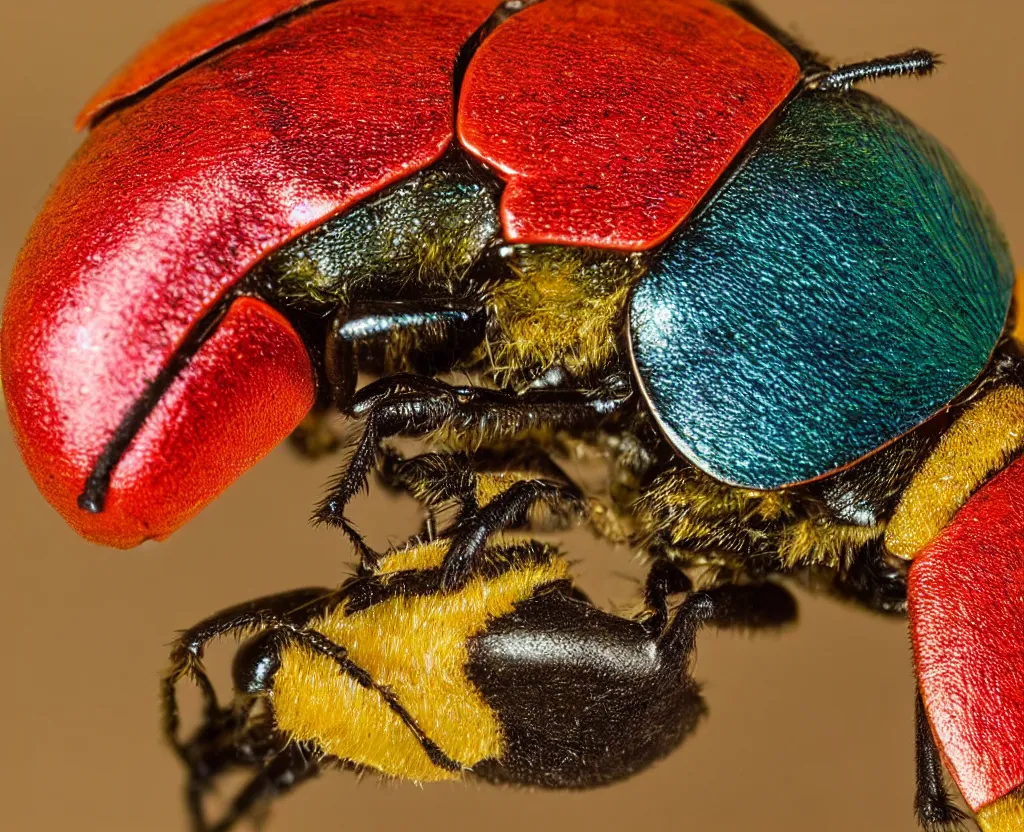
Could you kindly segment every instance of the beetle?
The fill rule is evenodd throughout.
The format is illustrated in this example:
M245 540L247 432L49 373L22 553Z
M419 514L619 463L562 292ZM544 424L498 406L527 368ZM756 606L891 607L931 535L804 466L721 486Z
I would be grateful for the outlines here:
M686 576L664 560L649 573L642 612L631 620L599 610L574 586L566 562L549 546L528 540L484 546L458 588L445 587L444 563L450 539L417 540L384 554L375 572L350 579L337 590L310 588L260 599L227 609L184 632L173 647L171 668L164 681L165 727L188 772L187 790L195 830L227 830L259 807L332 766L425 782L455 779L469 774L492 782L565 789L591 788L628 777L670 752L697 727L706 707L690 669L696 635L702 626L776 628L791 622L797 613L793 597L778 584L729 585L694 593ZM248 634L233 661L234 697L222 707L202 664L206 646L214 637ZM227 773L239 770L255 772L218 822L208 820L203 799ZM176 689L184 678L197 683L204 700L202 724L186 739L181 738ZM689 591L686 601L670 615L668 597Z
M453 581L490 532L527 523L536 506L562 505L604 536L703 573L714 587L775 573L792 574L881 612L909 612L921 696L918 811L928 827L957 819L941 779L945 766L989 829L1006 828L1021 807L1021 643L1017 636L1021 551L1013 507L1022 438L1021 325L1012 302L1015 276L1007 245L983 197L940 143L855 85L876 77L928 74L937 60L922 50L833 69L746 4L691 0L541 0L537 2L374 0L219 2L198 11L142 54L94 98L79 121L93 128L46 203L15 266L0 332L0 373L17 444L40 490L80 534L122 548L170 535L290 432L309 454L335 444L323 418L332 408L363 422L351 459L315 514L351 537L367 575L381 564L344 512L378 467L387 484L419 495L430 509L456 494L462 517L451 545ZM574 486L530 474L534 457L595 456L609 465L607 494L565 501ZM389 438L425 438L435 457L403 461L386 455ZM490 502L456 488L469 472L481 488L507 474L518 481ZM359 369L379 377L357 391ZM469 374L468 384L443 379L448 371Z

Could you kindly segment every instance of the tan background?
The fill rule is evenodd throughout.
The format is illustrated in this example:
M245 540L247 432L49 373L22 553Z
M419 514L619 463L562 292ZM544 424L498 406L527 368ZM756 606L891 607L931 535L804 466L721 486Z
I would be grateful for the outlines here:
M184 830L178 769L157 735L157 682L173 632L226 605L260 594L303 585L336 583L346 574L349 552L331 533L313 531L304 522L333 464L310 466L279 450L170 542L129 553L106 551L79 541L42 500L22 468L7 430L0 428L0 544L2 548L0 714L0 827L11 830ZM331 773L277 806L268 830L391 829L410 823L423 830L587 829L598 832L664 823L669 829L912 831L912 680L905 626L822 601L804 599L801 625L782 637L703 636L697 674L705 683L712 716L676 756L624 785L583 794L526 793L470 784L417 789ZM945 140L989 194L1020 258L1024 256L1023 172L1017 152L1022 134L1024 69L1019 46L1024 24L1024 5L1009 1L875 0L838 4L816 0L765 0L766 11L839 60L853 60L920 45L943 52L948 64L932 81L891 81L875 88ZM69 128L77 109L106 76L145 40L194 4L186 0L140 3L136 0L0 0L0 280L4 281L23 237L53 178L80 139ZM636 570L625 551L597 556L588 537L571 539L584 584L598 601L626 602L634 591ZM399 536L413 527L395 522L395 510L380 500L358 506L358 519Z

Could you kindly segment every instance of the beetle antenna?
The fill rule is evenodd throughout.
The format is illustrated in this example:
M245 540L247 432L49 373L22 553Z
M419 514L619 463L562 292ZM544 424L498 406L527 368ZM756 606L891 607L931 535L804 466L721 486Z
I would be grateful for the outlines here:
M903 53L838 67L813 79L812 83L816 88L824 90L848 90L854 85L864 81L907 75L922 76L930 75L941 62L939 55L928 50L914 49Z

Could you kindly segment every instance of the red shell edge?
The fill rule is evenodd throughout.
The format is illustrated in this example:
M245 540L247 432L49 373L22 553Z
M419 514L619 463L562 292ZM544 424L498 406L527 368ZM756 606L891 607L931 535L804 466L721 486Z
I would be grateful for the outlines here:
M221 0L203 6L170 26L142 49L95 93L76 119L75 127L79 130L85 129L110 108L156 84L173 73L224 45L280 17L312 3L317 0Z
M484 41L470 64L463 83L457 130L463 146L508 181L501 205L505 237L514 243L586 245L625 250L646 250L664 241L688 216L763 122L781 105L800 80L801 70L795 58L773 39L721 4L706 0L546 0L510 18Z
M1024 628L1024 458L1020 458L979 490L932 543L914 561L909 574L908 603L917 674L926 710L945 762L971 808L977 811L1024 784Z
M129 548L149 539L163 539L201 511L241 475L283 441L313 406L316 383L307 352L300 337L282 315L259 300L243 297L234 302L219 326L164 394L116 468L107 495L105 510L99 515L78 511L76 486L50 498L78 532L86 538L121 548Z
M345 0L290 18L192 68L98 124L65 170L36 221L15 266L5 304L0 339L0 371L17 442L39 488L73 524L97 542L127 545L115 512L84 518L66 503L79 490L128 409L171 358L195 323L266 254L381 188L437 161L453 138L452 66L462 45L490 15L494 0L452 0L444 4L398 0ZM237 450L203 446L205 451L234 458ZM166 430L188 428L167 421Z

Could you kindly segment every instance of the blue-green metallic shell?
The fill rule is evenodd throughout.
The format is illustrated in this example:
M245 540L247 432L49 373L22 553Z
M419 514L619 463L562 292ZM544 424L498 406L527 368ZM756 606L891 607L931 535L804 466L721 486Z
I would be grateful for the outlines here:
M859 92L809 92L794 100L708 207L669 242L635 290L630 309L630 338L638 378L656 417L675 449L716 478L744 487L770 489L814 479L858 460L931 417L972 383L987 364L1008 315L1014 277L1008 246L982 196L940 144L877 99Z

